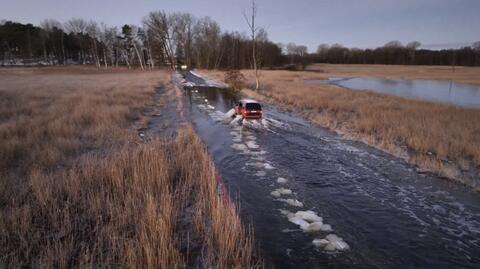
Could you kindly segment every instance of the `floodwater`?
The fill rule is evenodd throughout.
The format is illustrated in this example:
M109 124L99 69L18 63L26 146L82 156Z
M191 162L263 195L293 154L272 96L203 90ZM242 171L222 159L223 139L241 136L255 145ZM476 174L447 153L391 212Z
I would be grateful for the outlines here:
M239 205L241 218L253 227L256 241L268 267L279 268L399 268L478 268L480 261L480 195L463 186L442 179L416 173L413 167L398 159L364 144L345 140L328 130L314 126L297 116L264 104L264 120L234 123L225 115L239 96L229 90L205 87L191 87L185 90L185 98L187 105L187 116L206 145L233 199ZM286 210L292 212L310 210L323 218L323 223L331 225L332 231L305 232L289 220ZM325 238L330 233L342 238L349 248L340 250L330 251L312 244L312 240ZM197 82L202 79L189 74L187 80Z
M321 83L335 85L346 88L356 90L370 90L375 92L398 95L404 97L420 99L429 101L447 103L465 107L480 107L480 86L476 85L465 84L449 81L421 80L397 79L390 79L366 77L338 78L333 77L327 80L309 79L304 81L308 83Z

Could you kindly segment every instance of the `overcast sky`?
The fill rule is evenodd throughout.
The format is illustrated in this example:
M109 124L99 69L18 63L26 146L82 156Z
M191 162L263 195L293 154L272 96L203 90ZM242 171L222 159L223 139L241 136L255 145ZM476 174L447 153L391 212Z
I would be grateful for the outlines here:
M292 42L307 45L312 52L321 43L339 43L345 46L363 48L380 46L391 40L399 40L404 43L414 40L420 41L424 47L437 48L465 46L474 41L480 40L480 0L283 0L257 0L259 25L267 29L271 41L285 43ZM219 23L223 30L248 31L242 13L250 7L250 0L0 0L0 19L4 19L23 22L30 22L38 25L44 18L53 18L63 22L72 17L79 17L118 26L128 23L140 25L142 19L148 12L156 10L189 12L199 17L208 15Z

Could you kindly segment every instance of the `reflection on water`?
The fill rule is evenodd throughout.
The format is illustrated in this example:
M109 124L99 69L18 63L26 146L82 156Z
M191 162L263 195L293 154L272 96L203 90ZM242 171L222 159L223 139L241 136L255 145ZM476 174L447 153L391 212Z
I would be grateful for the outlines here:
M369 90L381 93L393 94L401 96L426 100L431 101L448 103L464 107L480 107L480 86L465 84L449 81L419 80L397 79L369 78L365 77L343 78L333 77L326 80L308 79L304 82L311 83L323 83L335 85L356 90Z

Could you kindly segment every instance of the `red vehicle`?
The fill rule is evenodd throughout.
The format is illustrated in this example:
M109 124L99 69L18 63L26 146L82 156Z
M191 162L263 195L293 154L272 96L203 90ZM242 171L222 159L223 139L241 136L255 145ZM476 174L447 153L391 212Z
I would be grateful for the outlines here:
M258 119L262 118L262 110L261 106L257 101L249 99L241 99L237 104L235 107L235 111L236 115L242 115L244 119Z

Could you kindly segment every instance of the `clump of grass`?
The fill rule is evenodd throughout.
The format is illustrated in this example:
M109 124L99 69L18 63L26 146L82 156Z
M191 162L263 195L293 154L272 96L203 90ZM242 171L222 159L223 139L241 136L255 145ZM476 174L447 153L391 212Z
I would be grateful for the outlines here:
M423 168L453 179L458 179L478 189L480 183L473 178L466 178L465 174L470 174L471 168L479 172L480 166L480 109L461 108L449 105L416 100L365 91L355 91L344 89L329 85L307 84L302 80L315 76L322 77L332 75L326 74L314 74L307 72L269 71L263 71L263 82L264 88L259 93L245 88L243 93L257 99L269 102L274 101L292 109L300 110L308 118L322 126L339 131L347 137L374 145L402 157ZM253 81L254 77L251 71L243 71L248 81ZM388 71L388 67L383 67L387 69L384 74L400 74L401 70ZM466 68L466 74L479 73L479 68L472 70ZM221 73L214 71L207 74L212 77L220 77ZM462 74L462 68L457 76L461 79L466 80L468 75ZM340 71L331 66L332 70L326 70L340 76ZM428 68L422 68L422 75L427 77ZM373 75L372 67L368 67L367 75ZM434 68L435 72L432 76L444 74ZM356 66L356 70L361 70L362 66ZM407 68L412 76L412 68ZM362 71L355 71L358 76ZM354 72L352 68L347 70Z
M165 72L129 72L119 70L99 73L86 69L11 69L0 72L0 138L0 268L21 267L58 268L82 267L99 268L174 268L197 267L222 268L248 268L261 266L254 254L252 236L243 226L233 206L225 202L217 193L217 183L214 176L215 170L201 142L190 128L179 130L176 139L156 138L141 142L132 126L135 119L143 121L142 112L152 105L155 86L168 85L169 75Z

